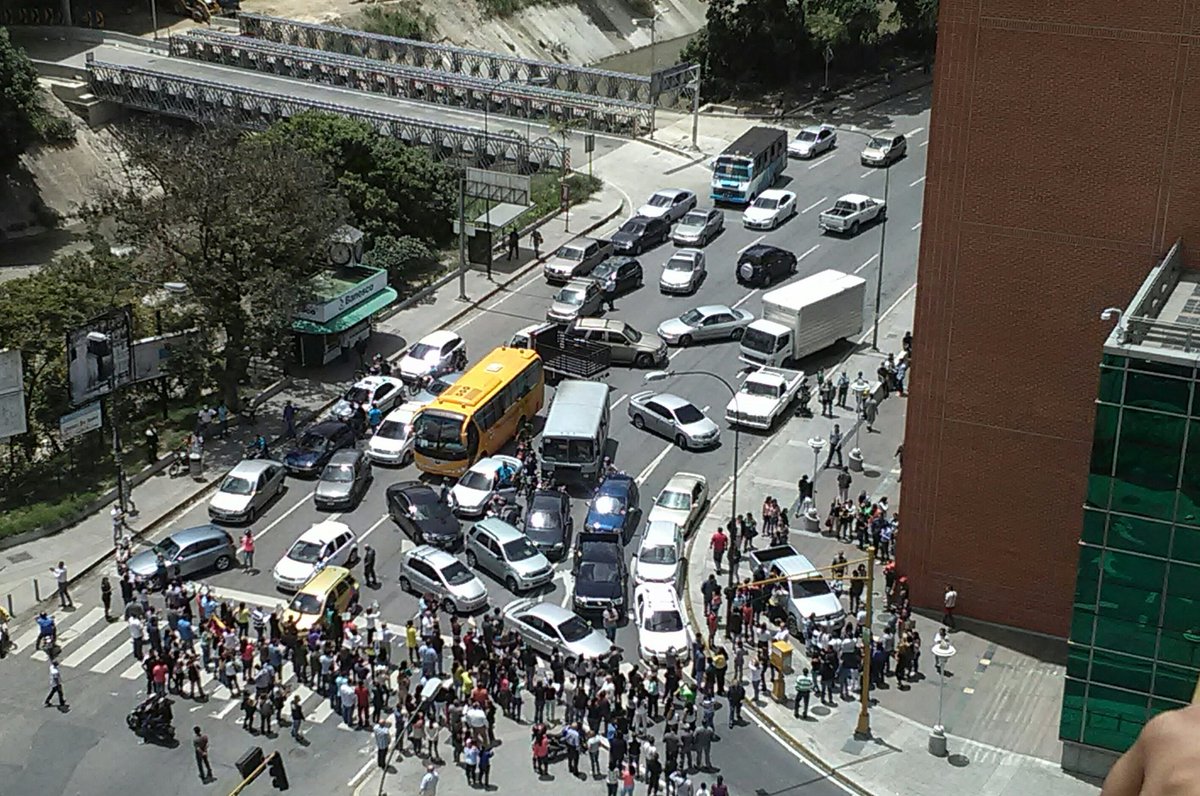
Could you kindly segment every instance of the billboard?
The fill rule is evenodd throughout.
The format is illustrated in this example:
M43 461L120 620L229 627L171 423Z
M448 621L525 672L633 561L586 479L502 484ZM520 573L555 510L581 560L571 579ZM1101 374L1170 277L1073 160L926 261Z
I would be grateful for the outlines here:
M147 338L135 341L133 345L133 381L138 383L163 377L167 375L165 368L167 361L171 358L173 351L181 349L189 343L192 336L198 333L196 329L181 332Z
M69 332L67 336L67 366L71 405L78 406L102 397L118 387L131 383L133 376L132 356L131 311L129 307L110 309L110 311Z
M64 442L94 430L101 428L102 422L101 403L97 401L60 417L60 432Z
M22 357L20 350L0 350L0 439L16 436L27 432L27 420L24 396Z

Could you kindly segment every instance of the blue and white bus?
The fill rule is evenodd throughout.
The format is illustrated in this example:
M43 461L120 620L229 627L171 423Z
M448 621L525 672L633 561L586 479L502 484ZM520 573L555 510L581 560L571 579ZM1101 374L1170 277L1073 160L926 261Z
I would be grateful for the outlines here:
M750 129L724 150L714 163L710 197L716 202L747 205L764 190L772 186L786 166L788 136L786 131L763 126L758 126Z

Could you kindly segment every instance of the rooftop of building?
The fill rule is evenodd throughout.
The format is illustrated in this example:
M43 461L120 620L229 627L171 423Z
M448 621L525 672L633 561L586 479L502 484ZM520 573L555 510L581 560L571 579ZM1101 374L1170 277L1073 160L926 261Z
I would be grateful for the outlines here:
M1118 315L1118 322L1105 342L1104 353L1120 356L1132 356L1200 367L1200 272L1183 268L1182 242L1177 241L1158 265L1153 268L1126 309L1111 308L1102 315L1107 319L1113 313Z

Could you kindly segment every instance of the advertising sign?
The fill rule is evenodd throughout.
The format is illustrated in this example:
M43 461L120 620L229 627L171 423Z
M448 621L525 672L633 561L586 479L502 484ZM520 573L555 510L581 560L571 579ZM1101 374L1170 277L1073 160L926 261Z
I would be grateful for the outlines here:
M133 342L133 358L134 366L133 381L138 383L163 377L167 375L165 367L174 350L185 346L196 330L190 330L182 332L147 338Z
M27 432L27 420L24 397L23 372L21 352L17 350L0 350L0 439L16 436Z
M133 381L133 363L130 307L114 309L69 332L67 336L67 365L71 405L77 406L87 403Z
M60 418L60 432L64 441L72 439L93 430L101 428L102 424L101 403L96 401Z

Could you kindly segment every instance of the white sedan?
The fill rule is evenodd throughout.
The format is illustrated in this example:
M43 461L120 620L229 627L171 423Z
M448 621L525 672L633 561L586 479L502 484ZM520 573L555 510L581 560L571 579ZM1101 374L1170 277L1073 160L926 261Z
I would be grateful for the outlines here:
M762 192L759 196L743 213L743 226L749 229L771 230L777 227L797 213L797 195L790 191L775 189L770 189Z
M633 611L638 633L639 652L642 658L652 662L663 660L669 651L673 650L678 654L685 653L691 647L691 634L683 617L674 588L670 584L646 583L635 588Z
M687 472L679 472L674 475L659 494L655 497L654 504L646 518L647 525L658 520L672 522L684 528L686 533L697 527L709 501L707 480L703 475Z
M438 330L423 337L409 348L399 363L400 378L407 384L415 384L425 376L435 377L444 373L465 369L467 361L466 344L462 337L455 333L447 330Z
M361 406L365 412L373 404L377 405L381 412L386 413L403 401L405 393L401 379L385 376L367 376L350 387L333 407L331 414L338 420L347 421L352 417L357 406Z
M386 415L378 428L368 441L366 452L369 458L375 463L405 465L411 461L413 456L414 440L412 433L412 421L416 413L422 408L422 404L414 402L407 402Z
M697 203L696 194L689 190L677 189L665 189L657 192L650 197L647 203L638 208L635 215L647 218L665 218L669 223L680 219L689 211L695 208Z
M482 459L471 466L449 493L450 504L455 513L462 516L478 517L485 513L491 499L497 495L511 502L516 498L517 484L523 465L519 459L504 455L496 455Z
M796 137L788 146L788 156L805 159L812 158L832 149L836 144L836 129L827 124L808 127L799 132Z

